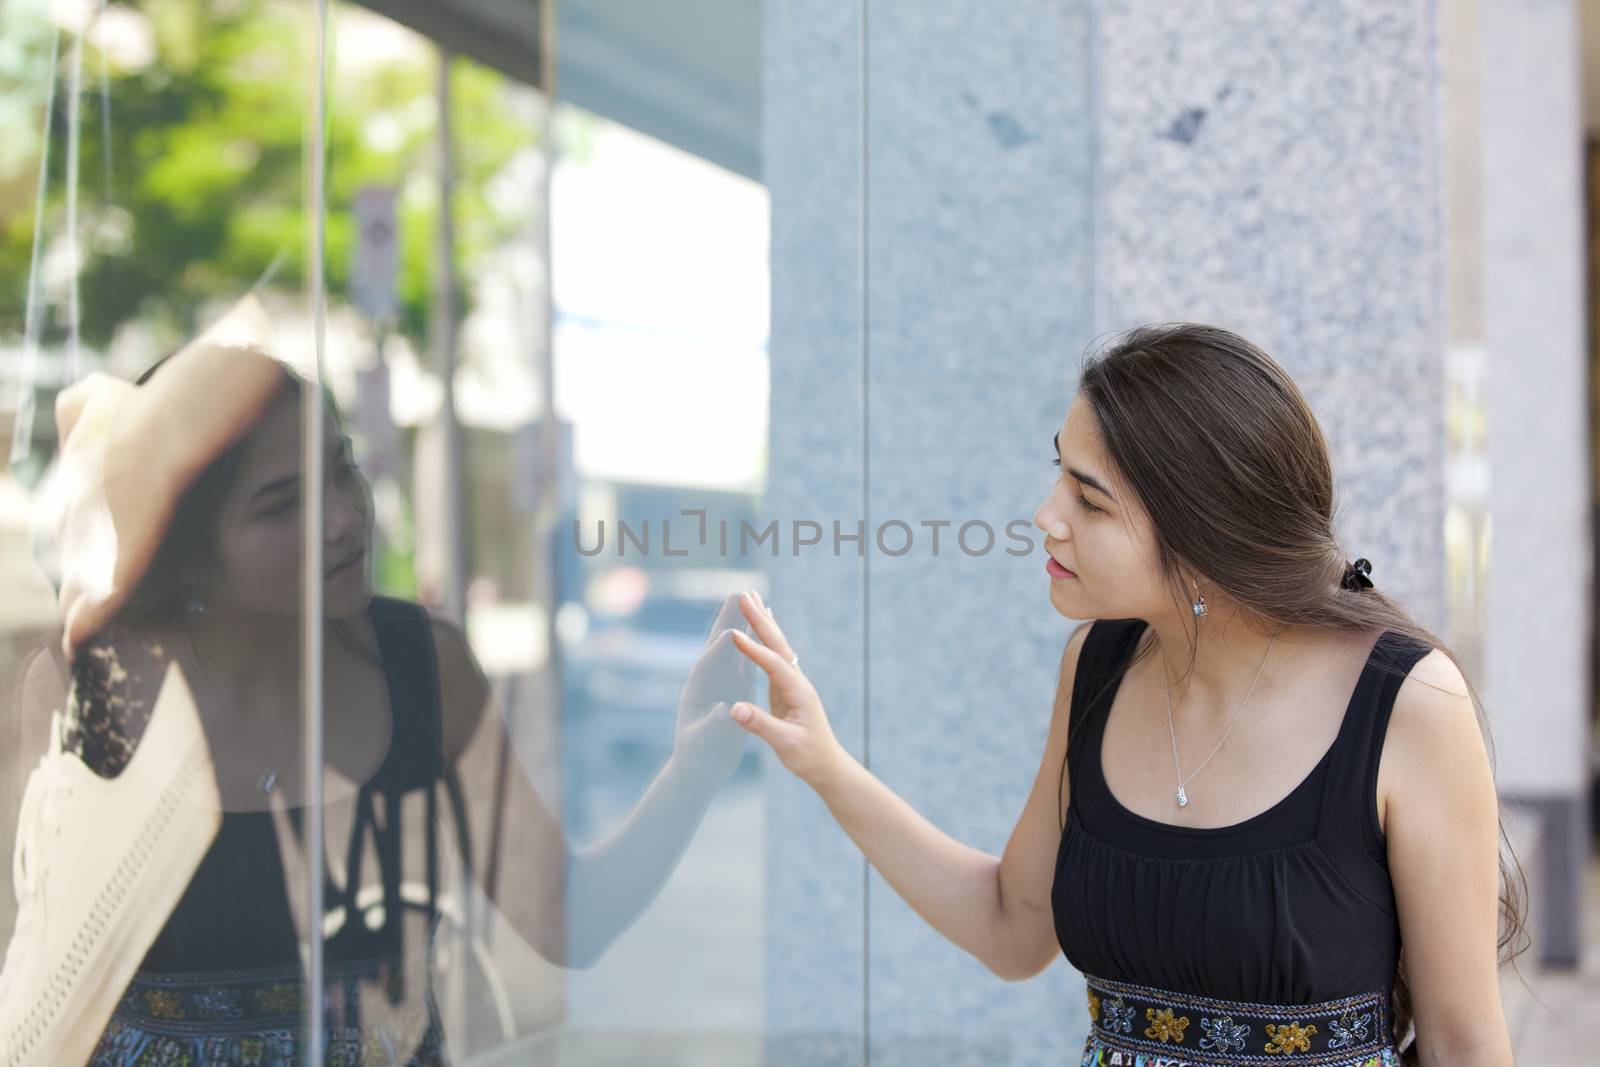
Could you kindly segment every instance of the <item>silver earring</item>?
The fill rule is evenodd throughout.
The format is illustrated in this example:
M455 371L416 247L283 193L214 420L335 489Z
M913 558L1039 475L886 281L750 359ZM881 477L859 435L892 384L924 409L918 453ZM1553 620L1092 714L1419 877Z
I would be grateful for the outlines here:
M1191 583L1195 585L1195 598L1192 604L1192 609L1193 615L1197 618L1207 615L1207 609L1204 596L1198 592L1197 584Z
M187 614L196 615L204 612L204 603L196 586L190 586L188 596L184 605L184 610Z

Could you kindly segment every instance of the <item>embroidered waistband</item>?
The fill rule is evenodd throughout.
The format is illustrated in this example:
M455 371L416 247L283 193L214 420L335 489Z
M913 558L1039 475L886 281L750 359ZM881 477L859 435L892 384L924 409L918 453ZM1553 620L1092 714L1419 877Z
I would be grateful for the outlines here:
M1086 975L1088 1010L1093 1027L1085 1048L1083 1064L1158 1067L1265 1064L1287 1060L1324 1067L1386 1067L1399 1062L1392 1045L1389 998L1383 989L1312 1004L1265 1004L1206 997Z
M89 1067L148 1067L152 1064L182 1064L191 1067L235 1067L240 1064L287 1067L301 1061L307 1045L304 1010L308 990L299 967L185 974L138 973L132 980L90 1057ZM361 983L383 972L383 961L332 961L325 969L323 1062L332 1067L405 1064L409 1067L445 1067L443 1031L431 1007L407 1004L365 1019L357 1008Z
M303 1015L308 988L300 968L292 965L279 968L187 974L136 973L118 1005L117 1015L127 1022L181 1033L192 1029L212 1031L219 1026L243 1032L262 1027L295 1027ZM358 995L358 983L388 972L380 961L338 962L325 965L325 1009L333 1019L350 998Z

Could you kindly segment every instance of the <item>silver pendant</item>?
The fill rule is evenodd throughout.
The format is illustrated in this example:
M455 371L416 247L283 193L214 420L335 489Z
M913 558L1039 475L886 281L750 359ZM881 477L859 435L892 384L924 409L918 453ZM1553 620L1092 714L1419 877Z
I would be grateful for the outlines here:
M1177 802L1180 807L1187 805L1187 799L1185 789L1180 785L1177 791Z
M271 793L275 787L276 781L276 771L271 771L262 775L258 782L258 786L259 790L265 793Z

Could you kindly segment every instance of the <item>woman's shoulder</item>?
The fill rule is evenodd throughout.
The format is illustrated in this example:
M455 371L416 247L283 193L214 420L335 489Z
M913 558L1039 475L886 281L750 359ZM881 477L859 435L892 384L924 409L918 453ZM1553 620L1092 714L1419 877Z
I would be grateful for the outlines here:
M466 680L481 674L471 650L467 633L463 625L436 608L416 601L384 595L375 595L369 599L369 612L375 621L407 623L417 627L425 627L437 658L442 678L448 672L454 681L459 673Z
M1133 652L1135 639L1142 637L1146 624L1141 618L1092 618L1080 623L1069 637L1063 657L1063 681L1069 685L1068 691L1079 689L1091 679L1103 678L1119 662L1125 662Z
M471 655L466 633L462 625L437 608L417 601L386 595L374 595L369 599L367 611L375 626L412 629L414 637L425 631L438 661L441 673L448 667L456 666Z
M1085 624L1086 634L1084 639L1086 650L1092 649L1092 655L1098 658L1106 658L1120 655L1127 656L1147 646L1153 641L1154 635L1143 618L1130 617L1126 618L1104 618L1094 619Z
M374 595L369 602L369 612L377 626L393 623L425 628L437 675L440 704L443 746L446 756L452 758L462 750L475 732L490 692L487 678L472 650L467 632L462 624L435 608L418 602L395 597Z
M1085 641L1102 641L1112 635L1126 635L1134 629L1145 625L1144 620L1139 618L1089 618L1082 621L1074 630L1074 634L1082 633Z
M1478 729L1474 705L1464 675L1456 663L1443 649L1413 642L1409 668L1396 690L1391 713L1390 731L1419 737L1422 748L1436 740L1439 734L1471 734L1476 737Z
M1441 797L1457 787L1464 768L1481 765L1488 769L1488 751L1464 675L1451 657L1438 647L1415 645L1410 667L1398 683L1383 732L1378 772L1379 821L1387 833L1387 810L1395 797L1412 797L1418 801Z

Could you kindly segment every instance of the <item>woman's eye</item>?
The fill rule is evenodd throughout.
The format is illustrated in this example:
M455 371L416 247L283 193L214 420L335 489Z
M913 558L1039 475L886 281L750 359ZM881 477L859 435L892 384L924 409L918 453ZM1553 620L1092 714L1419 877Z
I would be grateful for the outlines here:
M1079 504L1086 512L1093 513L1102 511L1103 509L1095 505L1086 498L1080 490L1077 497ZM1062 468L1060 457L1052 457L1051 462L1058 470Z
M260 512L261 517L272 517L288 513L296 504L296 498L289 498L282 502Z

